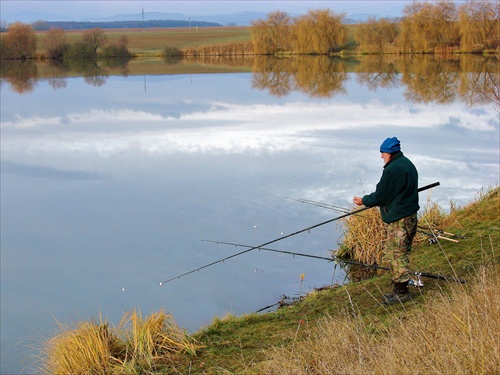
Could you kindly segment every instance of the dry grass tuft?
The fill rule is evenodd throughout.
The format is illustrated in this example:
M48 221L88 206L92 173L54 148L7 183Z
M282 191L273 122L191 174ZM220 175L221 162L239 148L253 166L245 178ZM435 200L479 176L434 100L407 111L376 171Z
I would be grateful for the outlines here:
M59 334L47 341L43 350L46 358L43 368L43 373L50 374L70 374L74 375L83 374L109 375L120 374L155 374L162 371L175 372L175 364L179 357L185 355L195 355L200 345L177 326L171 316L162 311L154 313L147 317L143 318L140 312L135 310L124 315L118 327L114 328L100 319L99 323L88 322L78 323L74 329L59 323Z
M384 253L387 232L386 227L381 218L380 213L377 209L374 208L366 210L359 214L348 216L342 219L341 225L345 230L343 243L341 249L337 255L343 259L349 259L366 264L381 264L383 251Z
M500 366L500 330L500 296L498 292L500 277L498 266L480 269L476 282L468 287L455 285L450 295L438 294L429 297L422 308L408 314L402 319L394 317L388 327L375 329L371 326L367 326L358 314L341 318L326 318L318 324L310 338L305 341L295 342L292 348L274 348L267 353L269 359L258 366L258 372L271 375L290 374L298 375L357 374L496 374Z
M43 372L47 374L86 374L90 373L98 375L101 374L109 374L113 366L117 362L113 359L121 353L123 348L118 339L110 330L109 323L105 322L100 318L99 323L91 322L86 322L78 323L74 329L64 325L62 323L58 323L59 334L48 341L44 349L47 359L44 365Z

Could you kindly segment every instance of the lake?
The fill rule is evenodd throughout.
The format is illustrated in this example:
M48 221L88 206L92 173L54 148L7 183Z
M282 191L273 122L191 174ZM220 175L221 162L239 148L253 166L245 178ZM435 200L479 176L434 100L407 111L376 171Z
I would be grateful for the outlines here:
M499 184L499 139L498 62L480 57L465 59L406 58L385 60L369 58L345 62L319 57L255 61L248 72L199 74L134 73L118 74L100 69L98 74L47 74L45 65L35 66L35 73L1 76L1 373L31 373L37 345L56 333L57 322L68 324L102 317L117 325L124 312L137 308L145 315L165 308L179 325L193 332L210 323L215 316L248 314L279 301L282 295L297 296L327 284L346 282L343 271L330 262L304 257L254 250L164 284L159 283L242 251L246 248L205 242L211 240L256 246L335 217L340 213L290 199L299 197L351 209L352 196L372 192L381 175L383 163L378 150L384 138L398 136L404 152L419 169L420 187L438 181L441 185L421 195L421 208L429 197L447 210L451 201L463 206L474 200L479 190ZM334 222L274 243L271 248L328 257L342 240L342 228Z

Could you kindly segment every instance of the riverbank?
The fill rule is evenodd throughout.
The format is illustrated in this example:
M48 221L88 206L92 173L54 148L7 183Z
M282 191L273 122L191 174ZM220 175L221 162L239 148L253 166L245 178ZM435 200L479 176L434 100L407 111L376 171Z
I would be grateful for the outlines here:
M499 275L498 271L500 232L500 187L478 193L466 207L451 206L447 215L442 208L437 208L440 218L439 227L452 241L441 239L436 243L422 241L414 247L411 257L411 269L465 279L467 283L463 284L422 277L425 287L412 290L413 300L403 305L388 307L379 303L381 297L390 287L390 278L383 271L367 280L315 290L296 303L271 312L238 316L215 317L212 323L198 332L177 338L181 348L165 359L151 357L149 362L128 364L130 373L165 374L300 374L348 373L369 374L376 370L403 374L447 368L448 373L492 373L500 366L498 343L500 321L498 293ZM119 368L106 373L120 373L124 368ZM425 227L429 224L425 220L419 224Z

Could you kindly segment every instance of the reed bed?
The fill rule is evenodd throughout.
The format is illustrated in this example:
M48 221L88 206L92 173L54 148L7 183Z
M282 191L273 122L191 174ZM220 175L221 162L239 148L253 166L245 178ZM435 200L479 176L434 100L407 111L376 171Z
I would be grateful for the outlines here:
M387 233L386 227L382 220L378 209L372 208L361 213L348 216L342 219L342 226L344 230L344 240L340 250L337 256L343 259L349 259L366 264L381 264L384 251Z
M481 268L477 274L477 280L470 286L454 285L451 290L451 295L437 292L428 296L421 309L413 309L402 317L394 316L388 325L379 325L367 324L358 313L355 306L342 317L328 318L322 319L313 329L308 339L301 341L296 340L297 332L289 333L295 343L289 348L273 348L267 352L268 360L259 364L256 369L259 374L276 375L381 374L497 374L500 367L500 330L500 295L498 291L500 279L500 273L497 265Z
M196 46L183 47L181 50L183 56L229 56L250 55L254 55L253 46L250 42L237 42L235 43L231 43L215 44Z
M373 208L357 214L348 216L342 219L341 224L344 231L344 239L341 248L336 254L339 258L372 265L377 264L383 264L383 260L386 247L386 242L387 232L386 225L382 220L378 208ZM429 196L426 205L418 217L419 225L424 230L419 230L414 240L414 244L427 241L432 234L439 228L447 217L446 213L436 202L432 201ZM353 210L359 209L355 207Z
M143 317L139 311L133 311L125 314L119 325L115 327L100 318L98 322L80 322L74 328L58 323L59 333L46 342L42 350L43 364L41 372L45 374L64 374L81 375L85 374L100 375L176 373L176 364L181 356L194 355L201 346L177 326L170 315L162 311L156 312L147 317Z

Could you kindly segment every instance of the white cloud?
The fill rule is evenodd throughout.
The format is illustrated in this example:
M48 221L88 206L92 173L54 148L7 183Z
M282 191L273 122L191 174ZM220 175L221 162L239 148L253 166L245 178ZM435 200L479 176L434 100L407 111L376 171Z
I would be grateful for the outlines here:
M2 122L2 128L5 132L1 145L7 150L17 148L20 142L33 152L39 151L51 153L84 152L105 156L126 150L134 150L141 153L210 152L220 153L271 152L305 148L314 145L320 145L326 132L383 127L392 127L421 129L448 126L483 132L498 132L495 126L497 114L492 110L477 111L473 112L460 105L441 106L419 105L409 110L407 106L385 105L375 101L367 104L332 102L306 103L296 102L279 105L239 105L216 102L207 110L183 114L178 118L155 113L130 109L122 110L93 110L53 117L18 117L12 121ZM6 132L10 129L22 130L36 127L38 131L33 138L29 133L16 132L13 136ZM87 126L91 126L93 132L86 131ZM40 130L46 131L40 136Z

